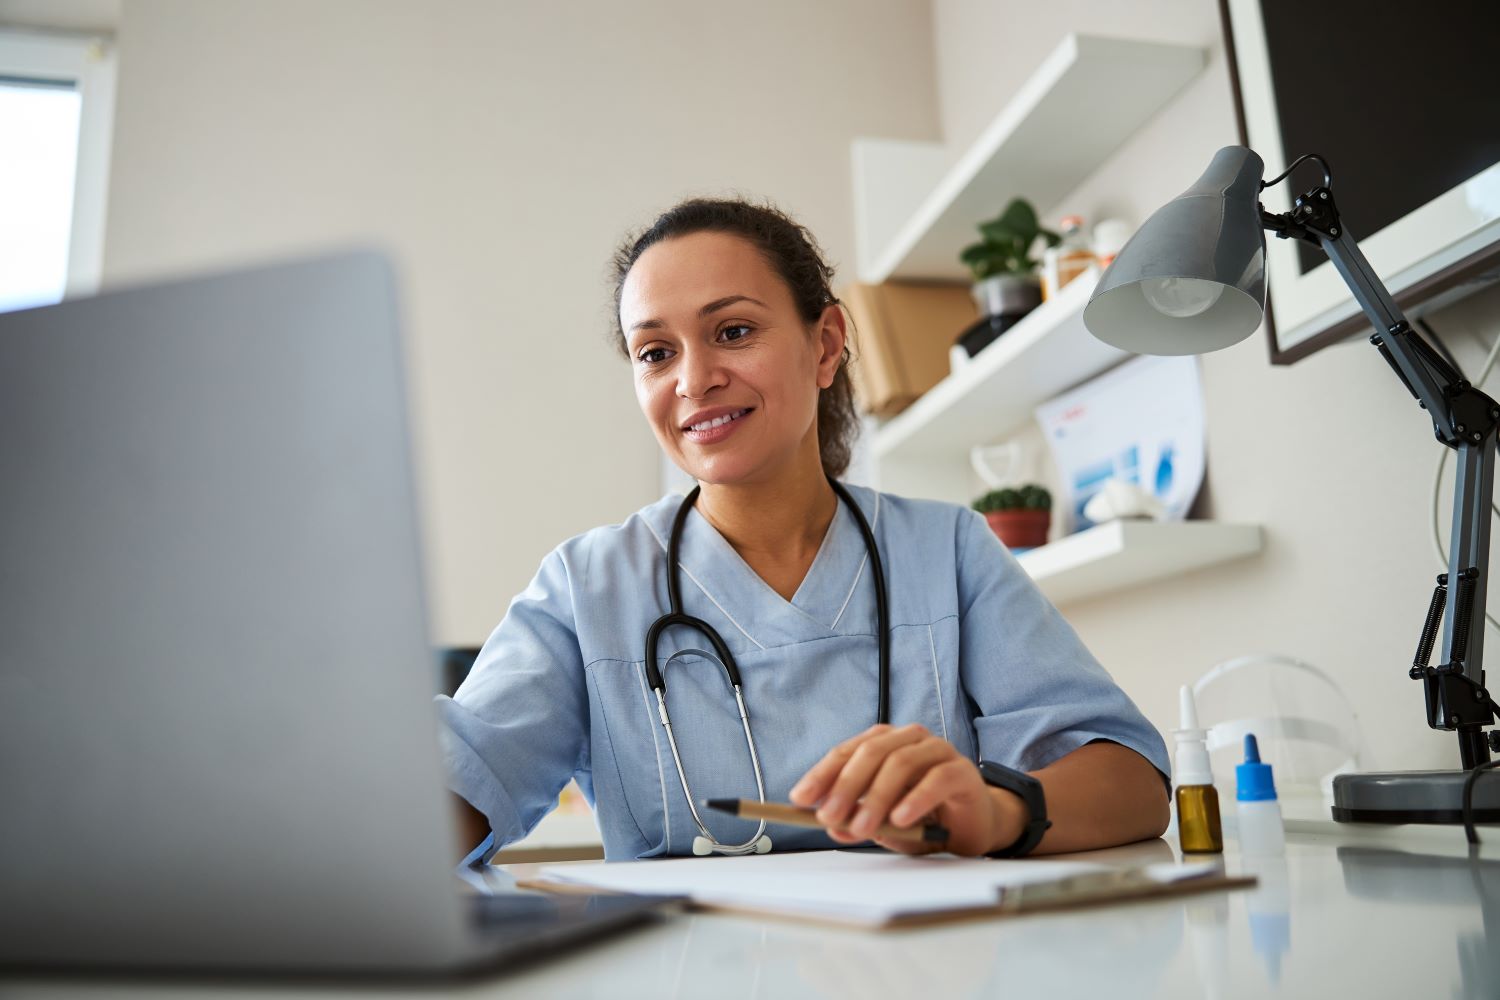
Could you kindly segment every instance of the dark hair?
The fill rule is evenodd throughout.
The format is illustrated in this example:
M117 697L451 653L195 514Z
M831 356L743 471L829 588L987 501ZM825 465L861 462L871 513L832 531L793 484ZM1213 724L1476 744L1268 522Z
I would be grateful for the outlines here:
M662 241L701 232L719 232L741 237L752 243L788 286L799 314L807 324L818 320L828 305L841 305L829 287L835 271L825 261L813 234L771 203L755 204L739 199L714 199L694 198L681 202L658 217L649 227L625 240L615 252L612 263L614 317L612 335L620 352L629 358L627 343L620 321L622 289L628 273L645 250ZM820 390L817 412L818 438L822 467L827 476L836 477L845 473L859 429L848 368L851 355L847 341L831 386Z

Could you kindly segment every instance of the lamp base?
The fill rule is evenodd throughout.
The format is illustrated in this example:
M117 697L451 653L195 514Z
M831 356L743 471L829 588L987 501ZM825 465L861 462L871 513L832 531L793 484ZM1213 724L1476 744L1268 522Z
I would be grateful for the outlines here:
M1334 776L1332 818L1339 822L1399 824L1463 824L1462 795L1465 782L1471 772L1456 770L1409 771L1345 774ZM1500 774L1481 774L1474 784L1472 803L1474 820L1479 823L1500 823Z

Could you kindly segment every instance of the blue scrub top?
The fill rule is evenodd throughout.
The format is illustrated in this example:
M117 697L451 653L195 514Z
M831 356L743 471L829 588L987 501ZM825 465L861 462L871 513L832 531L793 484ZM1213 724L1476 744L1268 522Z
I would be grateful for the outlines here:
M521 839L543 818L569 779L576 778L595 811L609 861L689 853L696 832L643 668L646 629L668 609L666 544L681 497L673 493L614 525L571 538L548 555L528 588L515 598L454 698L438 697L450 787L486 815L501 845ZM1111 740L1138 751L1166 776L1169 766L1163 740L975 512L958 506L849 487L876 536L887 574L891 629L891 722L922 724L970 757L1035 771L1093 740ZM716 628L737 662L770 801L787 801L789 788L835 744L875 724L878 692L875 592L863 539L852 515L842 502L808 574L789 603L764 582L696 509L686 519L680 552L683 609ZM754 774L728 678L700 633L674 626L662 635L658 663L688 649L662 668L673 729L695 798L757 798ZM837 847L821 830L768 827L777 850ZM700 809L705 822L723 844L745 841L754 833L755 823Z

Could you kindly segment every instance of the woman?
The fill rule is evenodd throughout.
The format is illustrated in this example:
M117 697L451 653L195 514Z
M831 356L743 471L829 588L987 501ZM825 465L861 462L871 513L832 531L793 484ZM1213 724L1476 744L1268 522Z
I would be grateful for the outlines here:
M977 515L956 505L910 500L839 484L857 428L849 387L846 318L830 289L831 271L808 232L777 210L744 202L695 199L678 205L620 248L614 262L616 341L631 363L639 406L666 454L701 485L695 499L667 496L616 526L598 528L559 545L511 606L453 699L439 699L451 785L501 845L519 839L542 818L572 776L594 804L609 860L700 852L714 842L747 851L766 848L756 823L703 809L703 798L759 798L814 807L828 831L773 826L767 831L777 850L865 843L880 824L940 823L949 833L945 845L876 840L895 851L946 850L965 855L1076 851L1158 836L1167 824L1166 753L1160 736L1116 686ZM680 515L680 608L716 631L722 644L680 623L661 628L654 671L647 663L646 633L670 607L668 550ZM880 583L888 592L888 724L878 724ZM726 677L726 657L738 667L748 727Z

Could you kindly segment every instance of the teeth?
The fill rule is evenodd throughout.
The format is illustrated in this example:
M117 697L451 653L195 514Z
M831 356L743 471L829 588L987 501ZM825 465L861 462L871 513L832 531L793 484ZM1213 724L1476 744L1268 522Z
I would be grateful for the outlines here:
M724 425L744 415L748 410L741 410L714 419L712 420L688 426L690 431L702 431L719 427Z

